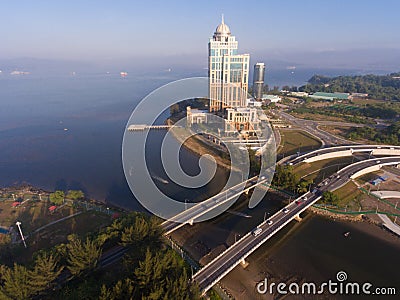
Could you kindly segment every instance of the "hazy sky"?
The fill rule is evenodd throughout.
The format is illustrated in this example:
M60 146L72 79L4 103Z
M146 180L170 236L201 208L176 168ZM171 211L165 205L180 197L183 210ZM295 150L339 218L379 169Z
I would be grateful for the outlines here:
M208 39L214 31L224 13L226 22L239 41L240 52L261 54L265 53L276 58L288 53L336 51L346 51L356 49L383 49L400 50L400 0L346 0L324 1L320 0L228 1L186 1L78 0L59 1L49 0L20 0L18 1L2 1L0 13L0 35L1 39L0 58L32 57L45 58L89 59L120 59L147 56L206 55Z

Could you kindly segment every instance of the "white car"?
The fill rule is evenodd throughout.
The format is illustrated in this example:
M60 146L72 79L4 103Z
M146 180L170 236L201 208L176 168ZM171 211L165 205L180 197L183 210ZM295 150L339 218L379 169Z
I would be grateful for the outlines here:
M290 211L286 208L285 208L281 211L286 214Z
M274 224L273 223L273 221L271 220L267 220L267 224L270 225Z
M262 228L256 228L256 229L252 231L253 236L257 236L258 235L262 232Z

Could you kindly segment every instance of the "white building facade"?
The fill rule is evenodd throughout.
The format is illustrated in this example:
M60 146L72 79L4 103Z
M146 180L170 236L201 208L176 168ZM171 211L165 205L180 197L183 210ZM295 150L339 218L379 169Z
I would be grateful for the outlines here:
M221 24L217 27L213 36L209 41L208 47L209 51L208 71L209 81L209 94L210 104L209 108L210 112L219 111L228 108L245 107L246 103L248 87L249 63L250 58L249 54L237 55L238 47L238 43L235 38L231 33L229 27L224 22L223 17Z

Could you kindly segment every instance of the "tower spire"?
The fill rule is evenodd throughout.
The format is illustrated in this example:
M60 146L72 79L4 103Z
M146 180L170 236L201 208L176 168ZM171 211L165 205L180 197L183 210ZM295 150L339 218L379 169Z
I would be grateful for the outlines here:
M221 23L224 24L224 14L222 12L222 18Z

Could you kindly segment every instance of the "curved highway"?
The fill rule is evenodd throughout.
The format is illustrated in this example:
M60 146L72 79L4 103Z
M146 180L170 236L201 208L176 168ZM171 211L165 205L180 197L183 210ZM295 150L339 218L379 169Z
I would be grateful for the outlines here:
M259 225L255 229L248 233L195 274L192 279L199 285L200 290L204 293L220 280L236 266L276 233L297 216L320 199L323 191L333 191L339 188L348 182L354 174L363 170L367 170L373 166L394 165L400 164L400 156L366 160L352 164L340 170L319 184L312 192L308 192L287 205L287 206Z
M340 146L318 149L290 159L286 159L285 163L291 165L295 165L301 162L315 161L337 157L350 156L354 153L361 152L369 152L374 155L391 155L400 156L400 146L384 145L352 145L348 146Z

